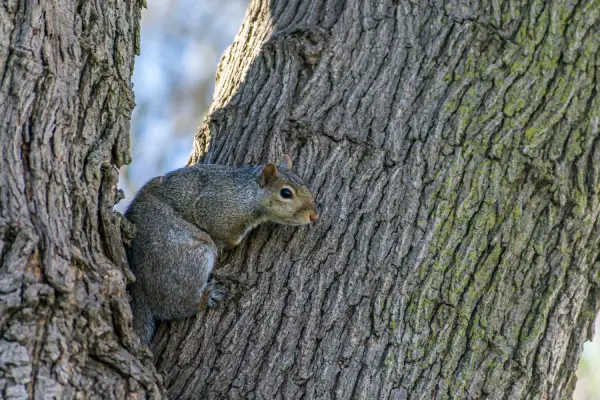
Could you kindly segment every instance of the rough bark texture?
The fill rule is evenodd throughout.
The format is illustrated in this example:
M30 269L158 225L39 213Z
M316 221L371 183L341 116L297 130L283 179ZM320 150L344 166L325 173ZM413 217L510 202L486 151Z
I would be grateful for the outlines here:
M128 269L121 240L121 217L112 213L113 206L120 196L116 189L118 167L129 162L129 124L133 103L131 77L135 53L138 46L141 3L136 0L90 1L61 0L43 1L8 0L0 4L0 214L0 397L4 399L161 397L160 381L148 352L139 350L131 332L131 314L125 290Z
M171 398L343 399L500 398L567 399L573 391L577 362L599 306L600 260L600 142L599 133L600 3L596 1L424 1L294 0L270 2L253 1L237 39L222 60L211 114L199 131L190 163L199 161L210 135L212 143L202 161L238 165L264 162L286 151L292 153L297 171L313 187L323 207L320 221L310 228L262 227L224 259L216 275L232 283L234 297L220 308L192 319L162 326L154 344L155 358Z

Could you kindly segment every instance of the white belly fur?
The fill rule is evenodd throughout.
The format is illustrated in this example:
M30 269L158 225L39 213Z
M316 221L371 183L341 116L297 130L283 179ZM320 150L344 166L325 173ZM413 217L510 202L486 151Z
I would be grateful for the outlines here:
M245 228L245 229L241 236L237 239L236 244L237 245L246 237L248 233L262 223L267 221L267 219L266 218L262 218L255 221L251 224Z

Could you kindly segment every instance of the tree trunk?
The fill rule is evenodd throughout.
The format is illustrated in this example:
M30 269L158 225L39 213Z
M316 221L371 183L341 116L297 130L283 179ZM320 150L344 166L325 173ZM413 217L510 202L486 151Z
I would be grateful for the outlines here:
M233 286L233 297L219 308L192 319L163 325L154 343L155 358L171 398L343 399L502 398L567 399L573 392L577 362L600 303L600 221L600 96L600 4L596 1L423 1L295 0L272 2L253 0L238 37L220 64L212 111L198 133L190 162L198 162L211 136L211 145L202 162L242 165L273 160L284 151L292 153L296 171L310 183L323 207L321 220L310 228L263 226L223 260L216 276Z
M37 1L9 0L0 5L0 212L0 397L4 399L157 398L161 396L160 378L153 367L149 353L138 348L132 336L131 317L125 287L129 274L121 239L122 217L113 213L113 206L120 196L116 189L119 167L129 162L129 124L133 103L131 77L135 53L139 45L140 2L132 0L99 1L95 2L66 0Z

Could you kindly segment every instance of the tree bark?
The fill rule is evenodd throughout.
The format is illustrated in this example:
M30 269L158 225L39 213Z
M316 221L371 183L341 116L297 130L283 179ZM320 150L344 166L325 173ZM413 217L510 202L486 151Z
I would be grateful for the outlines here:
M600 4L596 1L383 1L253 0L237 39L221 60L212 110L198 133L190 161L244 165L276 159L283 151L292 153L296 171L310 183L323 206L321 219L312 227L296 228L267 225L257 230L238 249L224 257L216 274L233 287L233 297L218 309L199 314L197 318L163 325L154 343L155 358L171 398L346 399L488 398L493 399L567 399L574 389L576 364L600 304L600 223L600 140L599 136Z
M132 335L131 314L125 289L126 280L130 278L121 237L121 225L132 231L112 208L121 195L116 188L119 167L129 162L129 121L134 104L131 79L135 54L139 46L139 27L141 3L135 0L89 1L60 0L38 1L8 0L0 5L0 237L0 397L6 399L161 398L162 387L149 353L139 348Z

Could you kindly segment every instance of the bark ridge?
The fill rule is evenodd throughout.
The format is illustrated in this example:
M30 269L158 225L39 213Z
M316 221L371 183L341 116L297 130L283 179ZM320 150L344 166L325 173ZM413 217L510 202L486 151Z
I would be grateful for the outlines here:
M600 6L597 1L438 1L434 2L289 0L284 2L253 1L234 44L221 60L212 110L198 132L190 161L244 165L274 159L284 151L293 154L297 172L311 183L323 207L321 221L310 229L263 226L223 261L217 275L231 283L237 296L222 308L161 327L155 346L155 359L171 397L193 398L326 399L492 398L569 398L575 382L574 370L600 304L600 224L600 148L599 131Z
M139 48L139 25L142 3L135 0L122 0L95 2L54 0L50 1L6 1L0 5L0 172L0 397L7 399L96 398L159 398L162 392L160 381L148 352L140 349L131 335L131 314L124 284L130 278L121 237L121 217L112 210L121 195L117 190L118 168L129 162L129 123L134 104L131 80L134 57Z

